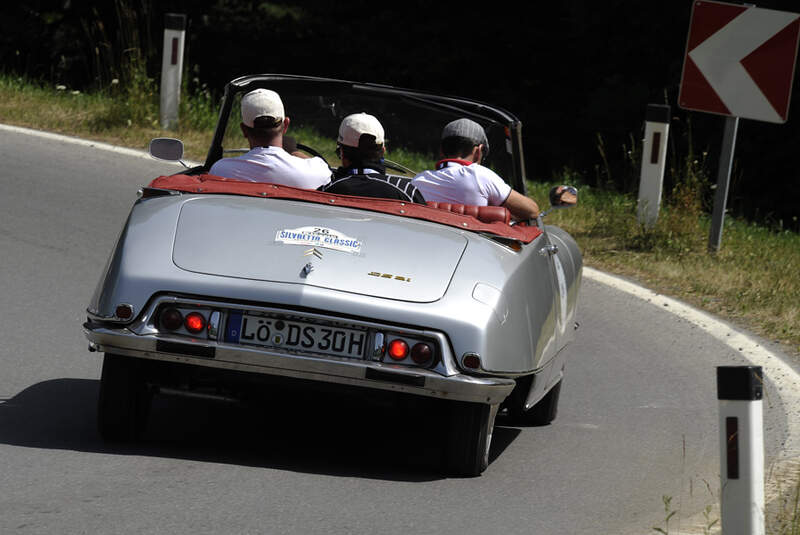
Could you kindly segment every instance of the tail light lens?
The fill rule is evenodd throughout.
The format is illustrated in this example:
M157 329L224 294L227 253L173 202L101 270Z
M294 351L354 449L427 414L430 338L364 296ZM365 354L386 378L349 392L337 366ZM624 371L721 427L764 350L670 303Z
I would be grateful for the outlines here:
M470 369L477 370L481 368L481 360L480 356L474 353L466 353L462 359L462 363L465 367Z
M205 319L203 315L196 312L192 312L185 317L184 324L186 330L192 333L197 333L202 332L205 327Z
M388 352L391 358L395 360L403 360L408 356L409 350L408 344L404 341L400 339L396 339L391 341L388 347Z
M160 316L160 324L165 329L173 331L179 329L183 323L183 316L179 310L175 308L168 308L163 310Z
M422 365L426 364L430 362L433 356L433 351L430 345L426 343L418 343L413 346L411 353L411 357L413 361L417 364Z
M132 305L128 304L121 304L116 307L115 312L116 317L120 319L126 320L132 318L133 314L133 309Z

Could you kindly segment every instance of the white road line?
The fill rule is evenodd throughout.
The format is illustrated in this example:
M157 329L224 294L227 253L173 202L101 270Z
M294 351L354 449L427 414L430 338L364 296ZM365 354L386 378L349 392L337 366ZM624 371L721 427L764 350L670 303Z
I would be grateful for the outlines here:
M0 130L21 134L34 136L44 139L94 148L125 155L142 158L153 161L158 161L150 155L148 151L116 146L107 143L58 134L27 128L8 125L0 124ZM184 160L187 165L192 166L202 165L201 163ZM179 163L174 164L182 167Z
M783 456L791 458L800 455L800 374L793 366L746 334L732 326L708 314L679 301L657 293L618 277L584 266L583 275L590 279L646 301L693 324L729 347L754 365L762 367L765 376L774 384L786 411L788 436L784 447Z

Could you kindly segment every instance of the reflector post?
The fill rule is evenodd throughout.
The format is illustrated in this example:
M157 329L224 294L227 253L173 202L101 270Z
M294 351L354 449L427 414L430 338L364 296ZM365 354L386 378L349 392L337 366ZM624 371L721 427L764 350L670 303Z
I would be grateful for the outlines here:
M721 495L720 499L722 532L728 535L763 535L765 531L764 447L763 424L763 372L760 366L719 366L717 370L717 386L719 409L720 468L721 480Z

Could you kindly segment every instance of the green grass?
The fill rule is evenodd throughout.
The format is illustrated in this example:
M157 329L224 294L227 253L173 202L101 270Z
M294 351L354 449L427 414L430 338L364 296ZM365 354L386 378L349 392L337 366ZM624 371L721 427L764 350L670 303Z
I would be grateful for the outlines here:
M91 139L145 150L152 138L161 136L180 137L186 145L186 159L203 160L213 135L213 127L216 121L216 110L207 94L184 95L181 102L182 119L180 127L175 131L162 129L158 123L158 109L157 92L148 83L140 82L141 92L120 88L115 83L101 91L90 93L81 92L59 85L48 85L27 81L18 77L0 74L0 122Z

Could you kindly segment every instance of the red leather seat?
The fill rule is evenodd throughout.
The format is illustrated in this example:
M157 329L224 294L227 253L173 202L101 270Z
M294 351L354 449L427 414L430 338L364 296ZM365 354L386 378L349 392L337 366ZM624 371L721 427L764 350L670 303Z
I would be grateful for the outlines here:
M426 205L439 209L455 213L474 217L482 222L487 223L501 222L509 225L511 219L509 210L502 206L481 206L457 204L429 201Z

